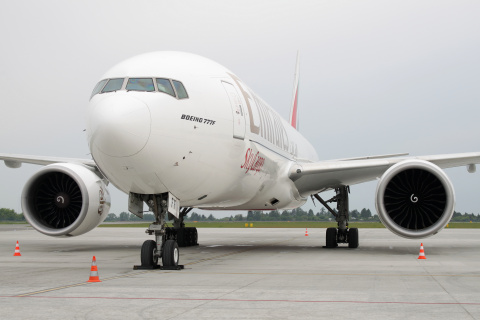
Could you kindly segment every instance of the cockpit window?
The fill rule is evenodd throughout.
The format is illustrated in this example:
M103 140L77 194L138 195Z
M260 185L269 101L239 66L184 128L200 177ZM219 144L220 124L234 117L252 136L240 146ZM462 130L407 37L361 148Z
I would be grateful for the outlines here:
M122 78L118 78L116 79L110 79L101 92L103 93L115 91L120 90L122 87L124 79Z
M130 78L128 81L126 88L127 91L145 91L150 92L155 91L154 83L152 78Z
M111 79L105 79L98 82L94 89L90 98L91 99L97 94L102 93L115 92L120 90L150 92L160 92L168 94L177 99L188 99L189 97L183 84L179 81L166 78L129 78L125 88L123 86L126 78L113 78Z
M174 98L175 96L175 92L170 81L171 80L166 79L158 78L156 80L157 86L159 91L162 92L172 95Z
M188 95L182 83L178 81L174 80L172 80L174 86L178 96L178 99L183 99L188 98Z
M91 98L95 95L99 93L103 88L105 84L108 80L109 79L104 79L106 80L103 80L98 83L97 84L94 89L92 93L90 98Z

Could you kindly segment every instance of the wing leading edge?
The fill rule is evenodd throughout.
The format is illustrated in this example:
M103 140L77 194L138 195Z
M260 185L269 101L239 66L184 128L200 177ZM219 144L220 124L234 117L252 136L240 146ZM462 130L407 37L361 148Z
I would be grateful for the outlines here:
M292 167L289 176L302 196L306 197L312 194L335 188L341 186L351 185L374 180L378 178L389 168L395 164L403 161L415 159L428 161L435 164L441 168L447 168L480 164L480 152L473 153L451 154L426 156L410 157L388 158L384 159L380 158L352 160L323 161L312 163L298 163Z
M40 165L47 165L55 163L73 163L80 164L91 167L96 169L98 167L93 160L86 159L72 158L49 157L45 156L18 155L16 154L0 154L0 160L4 161L6 166L12 168L19 168L22 163L26 163Z

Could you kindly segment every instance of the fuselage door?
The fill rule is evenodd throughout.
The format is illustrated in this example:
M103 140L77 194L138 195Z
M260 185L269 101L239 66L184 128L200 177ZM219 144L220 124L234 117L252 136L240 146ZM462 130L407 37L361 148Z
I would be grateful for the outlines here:
M244 139L245 135L245 110L242 102L234 86L228 82L222 81L224 87L228 96L232 110L233 118L233 137L239 139Z

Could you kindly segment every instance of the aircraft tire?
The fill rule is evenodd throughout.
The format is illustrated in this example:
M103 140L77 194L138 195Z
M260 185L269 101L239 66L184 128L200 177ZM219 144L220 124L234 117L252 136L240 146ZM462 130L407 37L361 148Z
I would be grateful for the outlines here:
M174 240L166 240L164 244L162 258L162 262L164 267L176 267L178 266L179 258L179 251L177 242Z
M186 228L179 228L177 231L177 242L179 247L184 247L188 246L188 244L186 240L187 239L186 234Z
M198 234L197 229L195 226L193 229L192 235L193 233L192 240L193 238L192 246L198 245Z
M158 257L154 255L157 248L156 243L154 240L146 240L143 244L141 250L141 265L145 267L154 267L158 265Z
M190 227L188 228L186 228L186 245L188 246L192 246L192 228Z
M338 246L337 243L337 229L335 228L327 228L326 233L326 247L329 248L334 248Z
M356 228L351 228L349 229L348 238L348 244L349 248L358 248L359 244L359 238L358 229Z

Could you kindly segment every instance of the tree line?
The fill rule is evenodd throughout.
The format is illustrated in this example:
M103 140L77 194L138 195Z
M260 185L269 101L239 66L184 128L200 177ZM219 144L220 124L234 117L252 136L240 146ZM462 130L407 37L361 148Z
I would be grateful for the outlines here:
M248 211L246 216L239 214L233 216L221 218L216 218L211 214L207 215L193 212L188 215L183 219L187 222L200 221L331 221L335 221L334 216L324 208L315 214L312 209L305 211L300 208L290 210L285 210L281 212L277 210L264 212L262 211ZM108 214L105 222L132 221L154 221L154 215L149 213L143 215L143 219L138 218L137 216L127 212L123 212L118 216L113 213ZM360 212L356 210L351 211L350 214L351 220L378 221L378 216L372 214L369 209L362 209Z
M25 219L22 213L16 213L13 209L1 208L0 209L0 221L13 221L11 222L17 221L21 222L25 221Z
M335 221L335 217L323 207L315 214L312 209L305 211L301 208L281 211L276 210L272 211L248 211L246 216L242 214L231 215L230 217L216 218L212 214L206 215L193 212L183 219L187 222L200 221L204 222L213 221L262 221ZM115 213L110 213L105 220L106 222L131 221L154 221L154 215L149 213L145 214L143 220L130 213L126 212L122 212L118 217ZM378 215L373 214L369 209L365 208L359 211L355 210L350 211L350 221L361 221L380 222ZM480 215L466 213L454 212L451 222L480 222Z
M211 213L207 216L204 214L199 214L195 212L190 213L185 219L186 222L201 221L335 221L335 217L323 207L316 213L310 208L307 212L301 208L280 211L276 210L270 211L248 211L246 216L242 214L231 215L230 217L216 218ZM150 221L154 221L154 215L151 213L145 213L142 219L128 212L122 212L118 215L112 212L108 214L104 222ZM368 221L372 222L379 221L378 215L374 214L368 209L365 208L359 211L355 210L350 211L350 221ZM17 213L12 209L0 208L0 221L17 222L26 222L22 213ZM454 211L451 222L480 222L480 215L472 213L462 213Z

